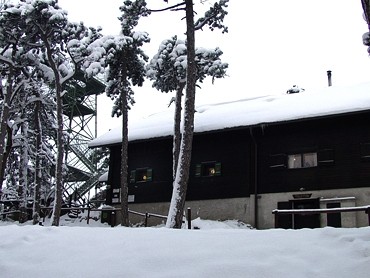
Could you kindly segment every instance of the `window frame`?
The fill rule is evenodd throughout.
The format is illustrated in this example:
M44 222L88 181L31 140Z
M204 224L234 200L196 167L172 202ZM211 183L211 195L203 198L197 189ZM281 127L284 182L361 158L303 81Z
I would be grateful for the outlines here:
M296 169L303 169L321 167L331 167L335 165L335 149L326 147L327 148L316 149L318 148L308 148L303 151L294 152L288 153L274 153L269 155L268 160L268 166L271 170L276 171L286 169L291 170ZM316 153L316 163L318 164L311 167L301 167L299 168L289 167L289 155L300 155L300 157L305 154L309 154L312 153ZM302 157L301 162L302 164Z
M129 182L130 184L145 183L152 182L153 180L153 169L149 167L145 167L141 168L137 168L130 171ZM139 173L144 173L145 171L145 174L146 178L143 178L139 179ZM140 176L142 176L141 174Z
M217 177L222 175L222 163L218 161L205 161L207 162L202 162L195 165L195 177L198 178L208 178ZM207 171L210 174L206 174ZM213 174L210 173L214 172L213 173Z
M312 152L304 152L288 154L287 157L287 169L291 170L302 169L314 168L318 167L319 163L318 158L318 152L314 151L310 151ZM313 156L312 165L307 163L308 159L306 158L311 155L315 155ZM292 158L294 162L297 159L299 159L296 166L295 164L290 162Z

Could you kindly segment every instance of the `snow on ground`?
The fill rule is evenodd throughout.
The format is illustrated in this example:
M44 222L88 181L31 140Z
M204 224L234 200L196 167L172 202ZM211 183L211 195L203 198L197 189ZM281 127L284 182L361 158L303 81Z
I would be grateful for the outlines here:
M197 219L192 223L200 229L194 230L173 230L162 227L140 228L111 227L95 222L87 226L85 220L76 219L74 223L63 221L61 227L41 226L8 224L10 222L0 222L0 277L7 278L30 277L146 277L254 277L282 277L286 278L325 277L369 277L370 269L370 227L345 229L329 228L293 230L272 229L268 230L255 230L237 221L216 222Z

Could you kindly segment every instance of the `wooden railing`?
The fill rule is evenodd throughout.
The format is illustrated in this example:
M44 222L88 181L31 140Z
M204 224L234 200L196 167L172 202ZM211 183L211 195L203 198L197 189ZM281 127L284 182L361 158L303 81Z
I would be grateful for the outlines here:
M162 215L154 213L147 212L143 213L134 211L132 210L127 211L132 214L133 214L145 217L144 218L144 226L147 227L148 225L148 219L151 217L159 218L167 220L167 216ZM92 209L88 210L87 223L89 225L90 211L106 211L107 212L111 211L115 213L117 211L121 211L121 209L115 208L111 208L113 209L107 208L109 209ZM187 212L186 216L187 222L187 228L190 229L191 229L191 208L187 208ZM115 223L111 223L112 228L113 227ZM185 223L185 221L182 222Z
M370 206L362 206L360 207L349 207L321 209L283 209L285 210L276 209L272 211L275 217L275 228L279 227L279 215L292 215L296 214L305 215L319 214L324 213L328 214L333 213L350 212L354 212L363 211L367 214L368 218L368 223L370 227Z
M87 224L89 224L89 220L91 219L90 215L92 211L109 212L114 214L122 209L113 207L99 208L91 208L88 204L86 208L86 206L82 207L78 206L74 207L70 207L66 208L66 207L61 208L62 210L79 211L77 212L82 211L83 213L86 209L87 211ZM167 219L167 216L162 215L154 213L147 212L143 213L131 210L129 210L129 213L137 215L144 217L144 226L147 227L148 225L148 219L151 217L159 218L163 219ZM187 222L187 228L191 230L191 208L187 208L187 212L186 216ZM44 212L44 216L48 214L48 211L52 211L53 207L43 207L41 208ZM116 223L114 222L116 221L111 221L111 226L114 227ZM115 216L111 218L115 218ZM44 222L45 220L45 216L44 218ZM182 222L185 223L185 221Z

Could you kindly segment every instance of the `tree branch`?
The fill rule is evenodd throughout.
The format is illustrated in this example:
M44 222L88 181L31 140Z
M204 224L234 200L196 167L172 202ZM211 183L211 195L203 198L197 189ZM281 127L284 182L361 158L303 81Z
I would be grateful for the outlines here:
M204 17L197 20L195 24L195 30L199 30L202 29L205 25L209 25L210 30L212 31L217 28L218 29L223 29L222 33L228 32L228 28L223 24L224 17L229 13L224 9L228 7L227 4L229 0L219 0L219 2L216 2L213 7L212 7L206 12Z
M163 9L153 10L149 9L150 12L160 12L168 10L182 10L186 8L177 9L179 8L177 7L184 6L185 6L185 2L184 2L177 4Z
M2 55L0 55L0 62L2 62L10 66L15 67L15 65L13 61L7 58Z
M370 2L369 0L361 0L362 7L364 12L365 18L368 26L369 32L370 30Z

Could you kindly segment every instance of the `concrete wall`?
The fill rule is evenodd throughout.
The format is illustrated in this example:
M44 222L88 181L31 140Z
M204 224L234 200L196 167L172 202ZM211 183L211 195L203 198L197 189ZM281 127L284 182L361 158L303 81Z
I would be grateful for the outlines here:
M185 208L191 207L192 219L198 218L213 220L228 220L235 219L251 225L255 228L254 213L254 202L255 198L252 194L250 198L215 199L213 200L191 201L187 202ZM314 191L304 192L312 194L311 198L320 198L320 208L326 208L326 204L331 202L340 203L342 207L346 207L365 206L370 205L370 188L354 188L350 189ZM292 194L303 194L299 191L297 192L265 194L258 195L258 229L265 229L274 228L275 225L272 211L277 208L277 203L283 201L288 201L294 199ZM361 227L368 226L368 217L366 213L362 212L345 212L341 213L342 227ZM147 212L167 216L169 206L169 202L164 203L129 204L129 210L136 211L144 214ZM148 226L153 226L163 224L167 221L161 218L153 217L148 218ZM130 222L133 224L143 224L145 217L137 215L130 214ZM320 219L321 227L327 226L327 214L321 214Z
M219 199L196 201L190 201L186 202L185 209L189 207L191 208L192 219L198 218L213 220L229 220L234 219L239 220L250 225L251 220L250 215L251 208L250 207L250 198L233 198L231 199ZM147 212L167 216L169 207L169 203L156 203L134 204L129 204L129 209L136 212L145 213ZM157 225L164 224L167 220L155 217L150 217L148 220L148 226L152 226ZM137 224L144 223L144 217L130 213L130 222L133 224Z
M311 198L321 198L320 203L320 208L326 208L326 204L329 202L340 202L342 207L366 206L370 204L370 188L353 188L349 189L331 190L311 191L303 192L312 194ZM263 194L259 195L258 202L259 217L258 220L260 229L274 228L274 216L271 212L277 208L277 203L294 199L292 194L303 194L299 191L297 192ZM341 215L343 227L361 227L368 226L368 218L366 212L343 212ZM326 214L321 214L320 218L321 222L321 227L325 227L327 225L326 218ZM254 196L251 196L251 208L254 208Z

